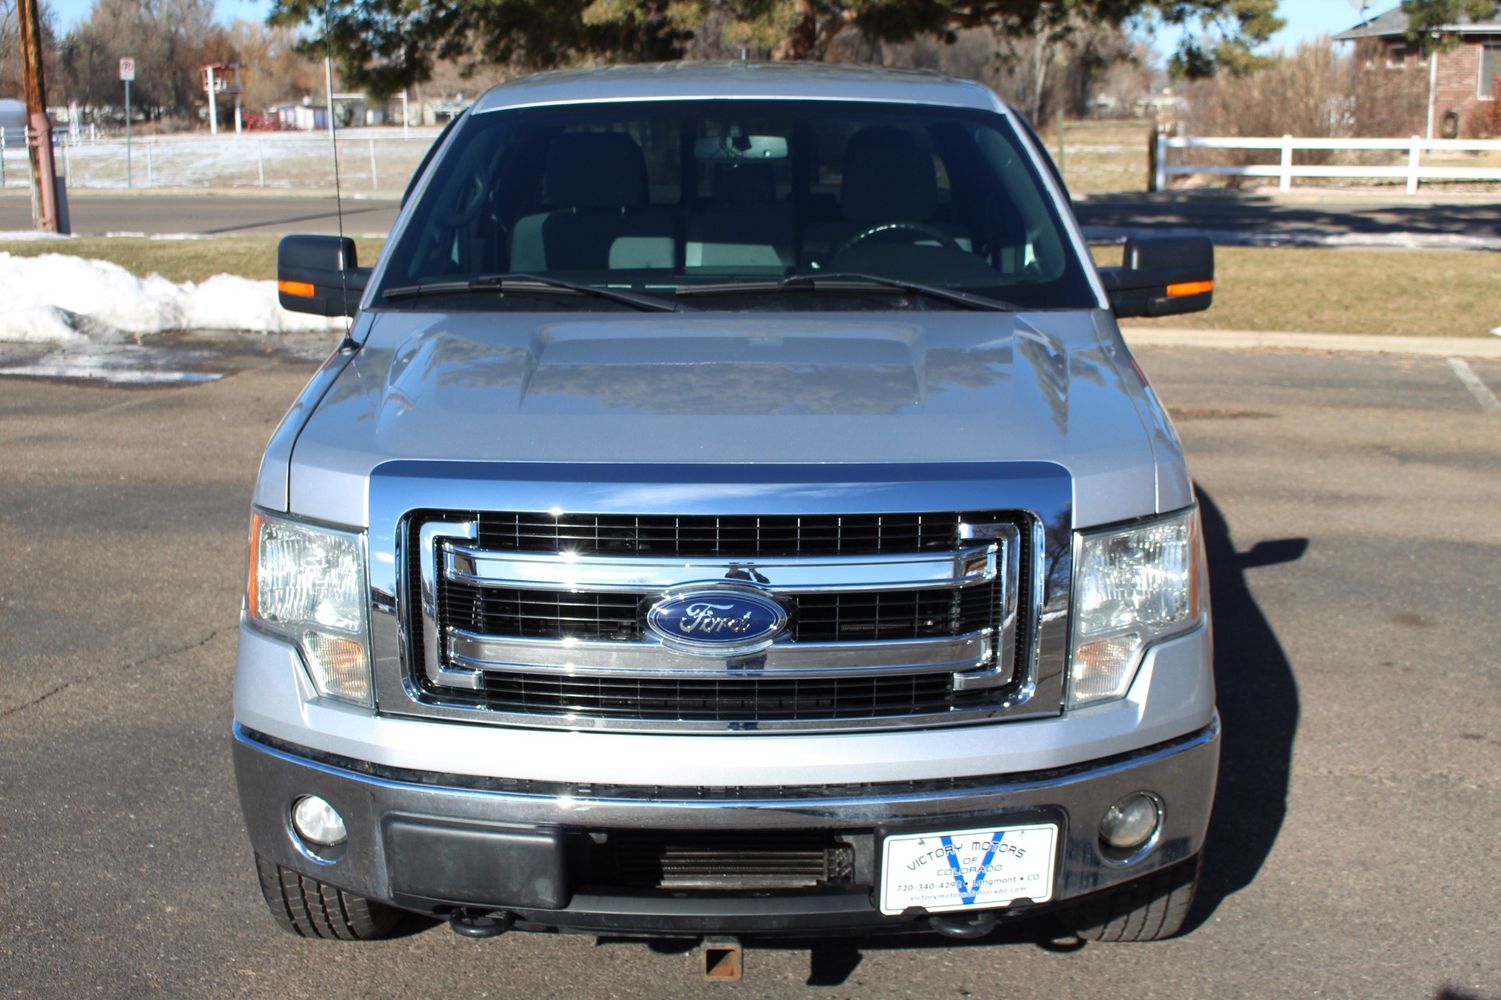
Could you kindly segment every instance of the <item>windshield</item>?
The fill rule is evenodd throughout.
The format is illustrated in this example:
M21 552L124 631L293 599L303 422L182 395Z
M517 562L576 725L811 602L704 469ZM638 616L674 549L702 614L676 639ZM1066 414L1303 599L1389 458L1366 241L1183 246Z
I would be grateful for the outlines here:
M392 308L501 308L524 310L629 308L601 297L526 294L484 278L531 275L602 288L630 290L702 308L744 309L965 308L958 299L893 288L890 280L985 295L1018 308L1089 308L1098 304L1059 215L1008 117L963 109L795 100L721 100L584 104L472 114L459 128L391 253L375 306ZM889 280L785 283L781 279L821 274ZM442 283L432 294L412 295L411 288Z

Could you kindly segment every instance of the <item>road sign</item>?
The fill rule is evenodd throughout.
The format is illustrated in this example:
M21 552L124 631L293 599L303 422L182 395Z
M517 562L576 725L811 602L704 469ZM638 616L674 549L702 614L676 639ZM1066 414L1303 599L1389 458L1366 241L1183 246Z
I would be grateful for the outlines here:
M122 81L133 81L135 77L135 60L132 58L124 57L119 60L119 79Z

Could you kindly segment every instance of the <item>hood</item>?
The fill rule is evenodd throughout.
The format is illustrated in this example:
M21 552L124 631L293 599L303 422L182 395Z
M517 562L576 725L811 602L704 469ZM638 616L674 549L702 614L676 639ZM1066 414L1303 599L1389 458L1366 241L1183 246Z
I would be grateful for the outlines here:
M298 513L344 523L365 524L365 483L373 467L390 460L576 463L933 463L1039 460L1060 463L1075 476L1076 522L1090 525L1158 510L1154 447L1155 402L1130 365L1117 336L1102 336L1099 312L1000 313L937 311L910 313L609 314L379 313L362 348L337 379L296 440L289 478L289 504Z

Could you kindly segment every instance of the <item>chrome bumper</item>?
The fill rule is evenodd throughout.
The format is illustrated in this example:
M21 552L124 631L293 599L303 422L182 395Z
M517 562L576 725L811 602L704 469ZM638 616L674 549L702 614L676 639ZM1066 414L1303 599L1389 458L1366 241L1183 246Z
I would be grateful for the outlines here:
M510 911L522 927L558 927L602 933L662 934L800 932L840 929L900 929L924 918L921 912L882 917L873 900L881 839L886 835L1036 819L1058 823L1062 833L1054 903L1135 879L1198 854L1204 842L1218 769L1218 718L1203 730L1138 752L1053 771L950 781L795 788L640 789L515 783L511 789L490 780L402 771L317 755L234 727L234 764L248 832L254 849L268 860L360 895L435 914L458 907ZM630 829L836 831L856 846L857 887L847 892L777 897L628 895L592 892L570 879L570 838ZM1100 816L1114 801L1134 791L1153 791L1165 805L1163 827L1155 850L1133 864L1120 865L1099 852L1096 831ZM288 820L295 799L317 793L344 816L350 836L337 861L319 859L298 848Z

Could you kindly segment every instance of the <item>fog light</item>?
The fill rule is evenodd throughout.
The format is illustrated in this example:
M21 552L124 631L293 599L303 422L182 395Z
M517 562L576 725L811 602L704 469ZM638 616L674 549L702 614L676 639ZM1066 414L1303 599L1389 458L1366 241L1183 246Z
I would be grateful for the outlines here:
M1162 809L1156 797L1143 792L1137 792L1120 799L1107 810L1100 823L1100 838L1104 844L1121 851L1132 851L1145 845L1155 836L1161 823Z
M325 847L331 847L342 843L347 837L346 825L339 813L323 798L309 795L297 800L292 809L292 823L297 834L308 843Z

